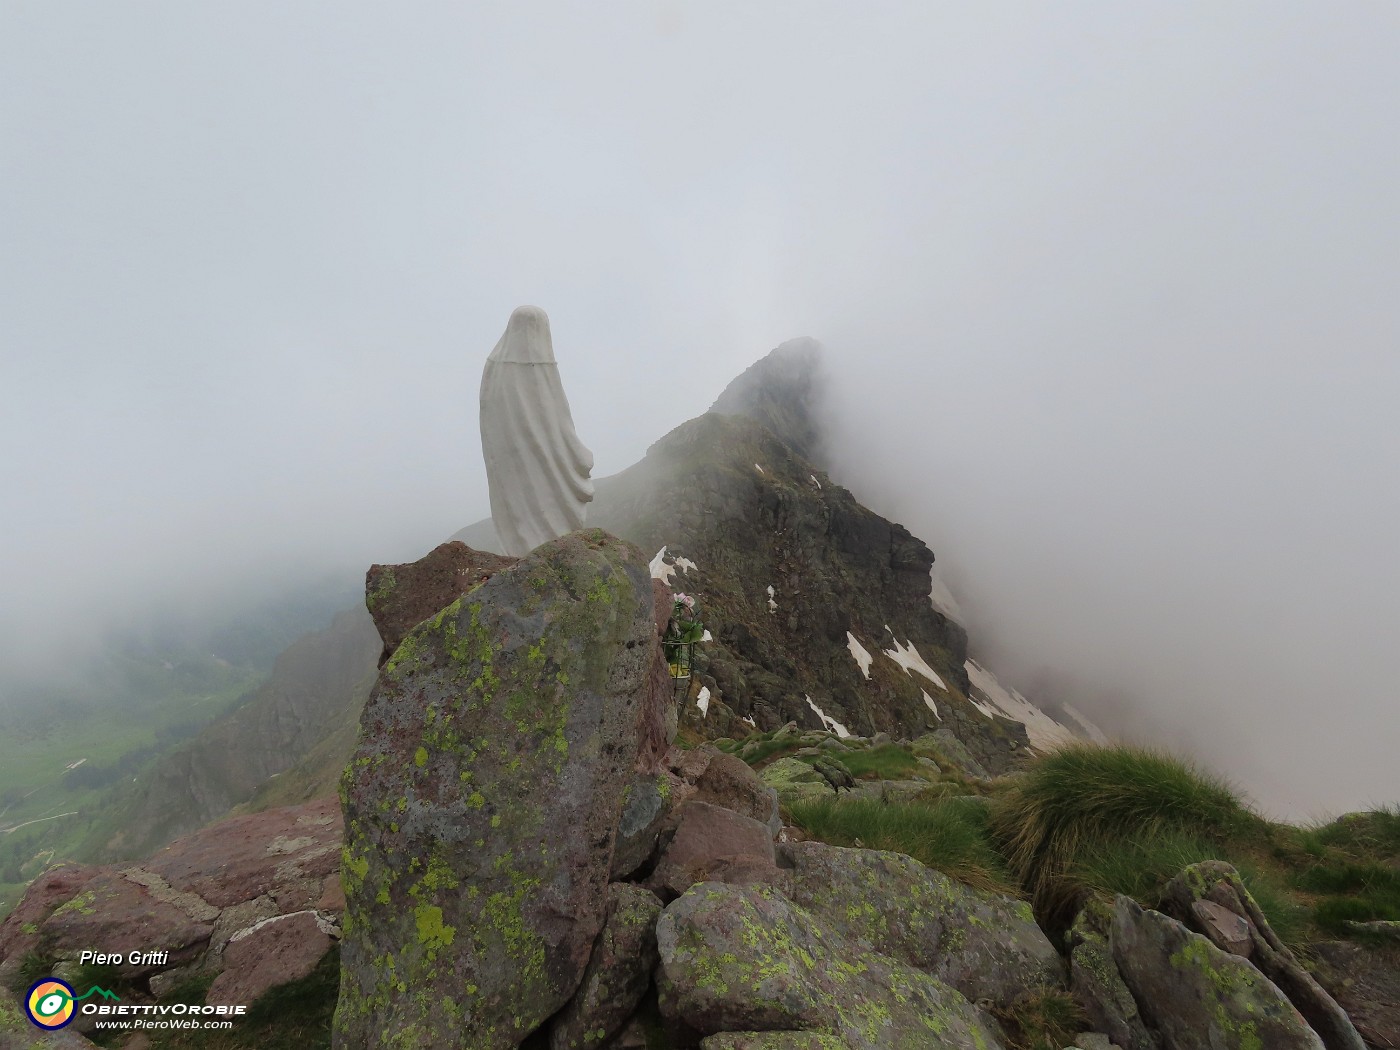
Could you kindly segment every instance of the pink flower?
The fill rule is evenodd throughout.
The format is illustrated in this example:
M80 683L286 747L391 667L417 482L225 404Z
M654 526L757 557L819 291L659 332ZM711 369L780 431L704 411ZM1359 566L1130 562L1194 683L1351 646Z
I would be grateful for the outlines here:
M683 593L677 593L673 595L673 601L677 604L683 605L689 610L693 610L696 601L693 597Z

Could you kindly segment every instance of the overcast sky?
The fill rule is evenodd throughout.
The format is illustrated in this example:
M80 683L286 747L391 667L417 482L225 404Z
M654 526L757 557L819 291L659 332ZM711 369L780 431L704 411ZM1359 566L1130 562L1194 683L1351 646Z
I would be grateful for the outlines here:
M118 609L149 593L220 595L234 584L311 568L407 559L487 510L475 407L482 363L516 304L546 308L576 421L603 475L625 467L774 344L804 333L826 342L838 377L843 481L929 541L970 613L976 642L1012 680L1081 701L1115 728L1190 747L1274 808L1302 815L1400 799L1395 643L1400 625L1400 62L1400 6L1393 3L737 4L238 3L0 3L0 579L0 629L11 648L74 632L74 608Z

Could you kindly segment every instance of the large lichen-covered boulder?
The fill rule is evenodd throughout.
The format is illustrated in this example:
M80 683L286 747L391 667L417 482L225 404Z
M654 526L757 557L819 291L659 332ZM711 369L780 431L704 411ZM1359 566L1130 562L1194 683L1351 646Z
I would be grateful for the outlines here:
M550 1050L579 1050L600 1045L620 1031L647 991L657 959L655 927L661 911L661 902L649 891L636 885L615 883L609 886L610 905L607 920L590 957L578 992L555 1020L550 1033Z
M1246 960L1216 948L1209 940L1162 913L1144 909L1129 897L1119 896L1115 902L1110 941L1117 966L1148 1021L1158 1030L1164 1050L1321 1050L1325 1045L1278 988Z
M781 884L784 894L848 939L866 942L876 950L936 976L973 1000L984 999L1007 1003L1032 990L1065 985L1064 965L1025 902L973 889L902 854L805 842L781 846L780 863L788 869Z
M660 957L657 981L662 1014L706 1035L727 1032L800 1031L835 1036L853 1050L999 1050L1001 1045L977 1011L958 991L929 975L845 938L768 886L700 883L665 908L656 930Z
M388 661L361 718L359 745L341 783L347 828L343 868L347 904L334 1042L337 1047L513 1048L573 996L604 920L613 838L636 758L639 713L656 643L652 587L646 561L634 547L596 529L548 543L413 629Z
M1234 867L1225 862L1210 860L1189 865L1164 888L1161 909L1209 939L1219 949L1249 959L1288 999L1330 1050L1366 1050L1365 1041L1336 999L1319 984L1272 929L1263 912Z

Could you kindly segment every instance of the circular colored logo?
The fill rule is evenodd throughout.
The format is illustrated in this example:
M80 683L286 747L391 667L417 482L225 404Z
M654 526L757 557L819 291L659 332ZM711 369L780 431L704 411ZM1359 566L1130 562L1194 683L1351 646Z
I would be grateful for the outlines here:
M62 1029L71 1022L75 1013L73 989L66 982L53 978L46 978L35 983L30 989L25 1003L28 1016L34 1024L45 1029Z

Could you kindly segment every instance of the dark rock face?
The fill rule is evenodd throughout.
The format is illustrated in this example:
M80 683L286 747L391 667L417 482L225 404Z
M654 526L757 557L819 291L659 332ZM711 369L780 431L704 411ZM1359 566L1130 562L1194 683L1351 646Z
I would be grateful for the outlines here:
M832 1035L806 1032L780 1031L773 1032L722 1033L705 1038L700 1045L700 1050L848 1050L848 1043Z
M484 582L497 572L515 563L516 559L476 550L458 541L450 541L440 545L417 562L394 565L372 565L366 575L366 606L384 643L378 666L384 665L407 634L416 626Z
M848 940L864 942L878 951L927 972L962 992L969 999L1009 1002L1030 991L1064 986L1065 974L1061 958L1035 922L1027 903L972 889L901 854L807 842L781 846L784 879L779 885L787 897Z
M773 730L791 720L807 728L823 728L814 705L853 733L870 736L879 731L910 739L940 727L957 737L980 765L993 774L1015 767L1028 739L1019 723L988 717L970 703L964 629L932 607L929 597L933 552L904 528L869 511L751 418L710 414L684 424L652 446L644 462L615 477L594 503L592 519L652 552L668 547L668 557L694 563L675 570L672 587L698 595L714 639L697 648L698 677L682 715L683 724L706 737L744 734L739 718L751 718L758 729ZM911 646L943 684L904 668L886 653L908 652ZM864 670L852 651L852 639L871 657ZM695 702L702 685L709 692L705 713Z
M652 971L658 960L654 928L661 911L660 901L646 889L628 884L609 885L609 910L607 919L587 965L579 990L555 1021L550 1034L551 1050L577 1050L602 1044L619 1031L637 1007L650 984Z
M1323 1050L1323 1042L1278 988L1246 960L1220 950L1167 915L1143 909L1129 898L1120 896L1116 901L1110 937L1114 959L1128 987L1161 1038L1163 1050L1217 1050L1223 1046L1245 1050Z
M341 987L333 1037L338 1047L512 1048L567 1002L578 986L605 915L613 839L636 760L638 709L655 654L653 592L646 561L634 547L594 529L545 545L411 631L386 665L362 717L360 742L343 782L347 835L343 866L347 901Z
M926 974L846 940L769 887L701 883L666 908L657 927L660 962L658 981L662 1013L707 1036L723 1032L808 1031L835 1037L853 1050L1000 1050L1001 1045L975 1009L957 991Z
M611 875L614 879L622 879L632 875L651 857L662 829L671 813L674 795L680 784L680 779L664 774L653 776L636 775L625 794L623 809L615 839Z

